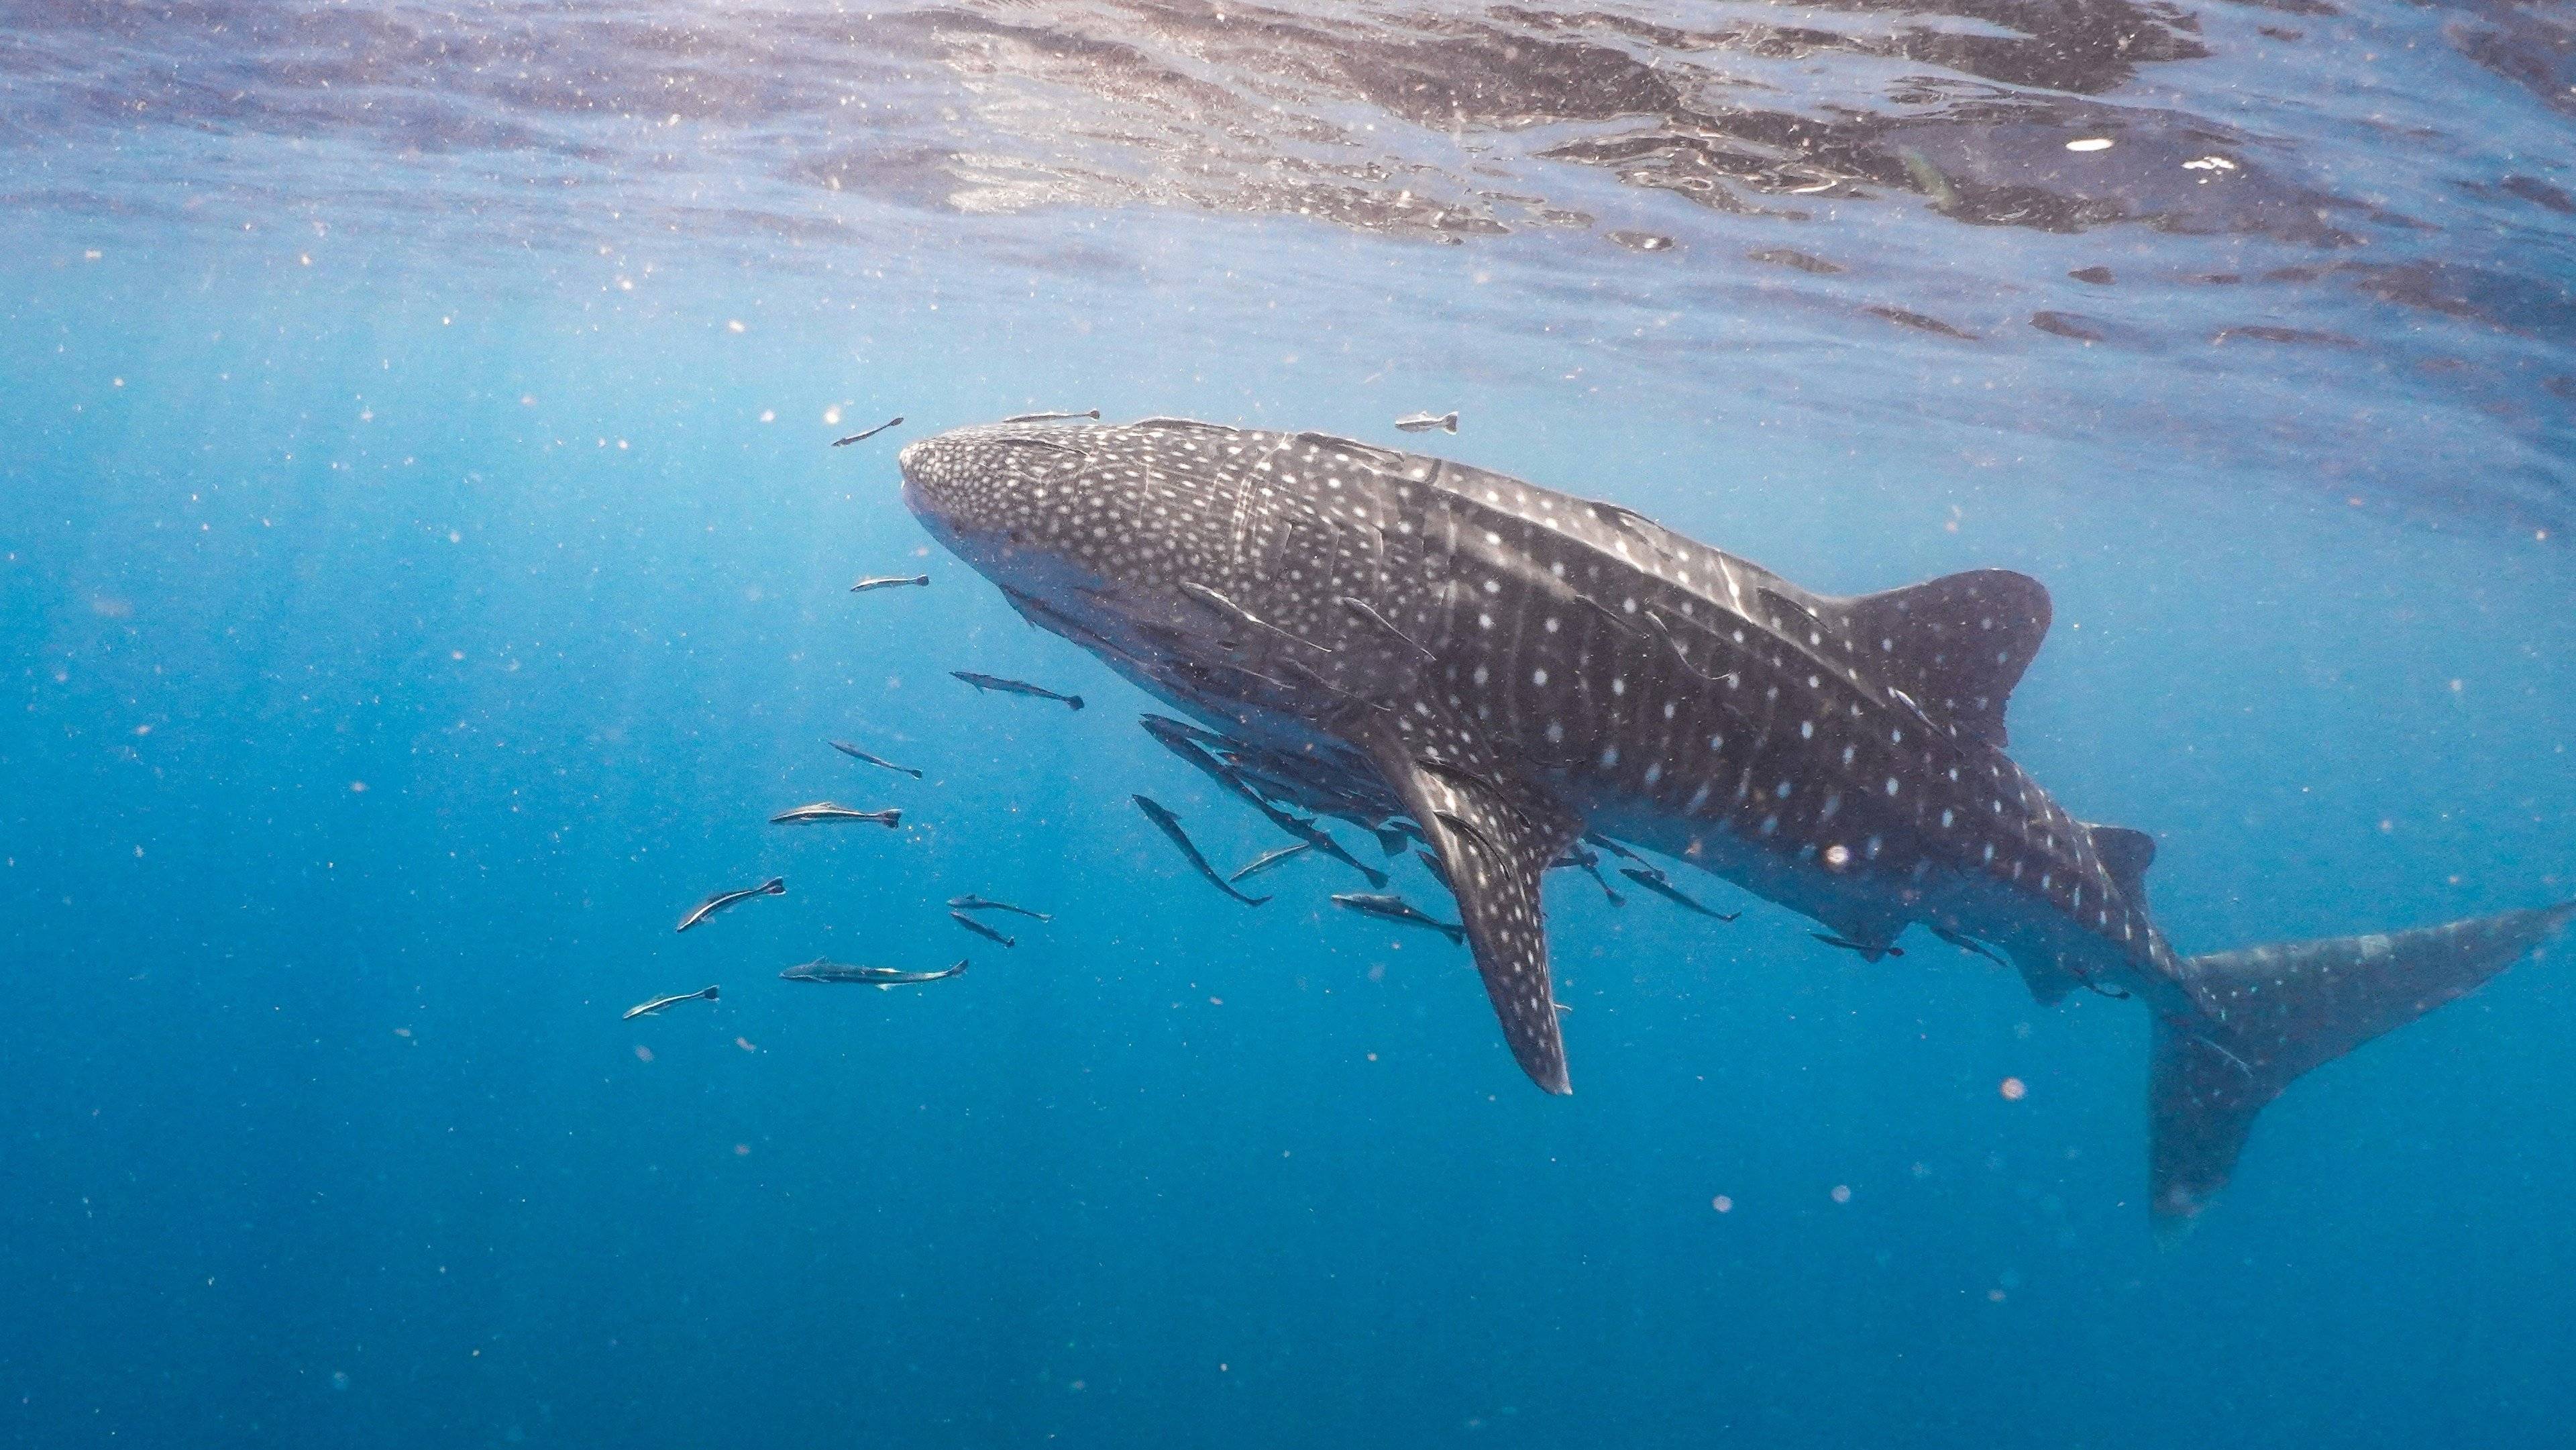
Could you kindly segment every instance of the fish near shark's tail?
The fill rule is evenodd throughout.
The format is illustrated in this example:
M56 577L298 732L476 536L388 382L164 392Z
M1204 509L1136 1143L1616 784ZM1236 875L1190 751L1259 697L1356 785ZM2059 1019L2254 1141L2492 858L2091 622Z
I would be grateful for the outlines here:
M2258 1112L2298 1076L2473 990L2555 935L2576 913L2576 901L2403 932L2281 943L2184 959L2181 983L2204 1008L2199 1016L2180 1020L2160 1016L2154 1026L2149 1079L2151 1209L2161 1226L2179 1228L2193 1218L2228 1178Z

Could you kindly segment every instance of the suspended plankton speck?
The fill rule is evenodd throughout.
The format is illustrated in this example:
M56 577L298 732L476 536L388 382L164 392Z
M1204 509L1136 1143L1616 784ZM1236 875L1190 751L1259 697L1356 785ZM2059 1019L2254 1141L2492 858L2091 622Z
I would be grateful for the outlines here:
M1838 1184L1830 1192L1830 1199L1837 1204L1846 1204L1851 1200L1852 1190L1848 1185Z
M738 319L729 319L726 325L728 331L735 334L741 334L747 330L745 323Z
M2108 137L2089 137L2071 140L2064 144L2066 150L2083 153L2097 152L2109 149L2114 145L2113 139Z
M2014 1076L2008 1076L2001 1081L1998 1091L2001 1097L2008 1101L2020 1101L2026 1097L2028 1089L2024 1081Z
M759 421L764 424L775 422L775 410L764 409L759 416Z
M1720 1194L1712 1198L1711 1204L1714 1211L1721 1214L1730 1213L1735 1205L1730 1195Z

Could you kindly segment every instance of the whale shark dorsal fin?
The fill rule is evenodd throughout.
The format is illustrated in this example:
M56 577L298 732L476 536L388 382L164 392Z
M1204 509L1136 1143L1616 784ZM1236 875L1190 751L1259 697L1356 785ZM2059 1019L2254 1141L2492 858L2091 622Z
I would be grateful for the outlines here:
M1405 702L1370 721L1364 746L1381 774L1429 838L1442 874L1455 895L1469 946L1514 1058L1538 1087L1554 1095L1571 1092L1551 987L1541 881L1547 866L1582 832L1582 821L1536 787L1513 776L1471 722L1424 699Z
M2043 641L2052 616L2050 597L2039 581L2013 571L1990 569L1954 574L1911 586L1853 598L1818 600L1813 613L1845 633L1865 668L1901 688L1933 719L1954 725L1963 734L2000 747L2008 743L2004 718L2008 697Z
M2157 855L2154 837L2143 832L2115 826L2089 825L2087 829L2094 851L2114 883L2133 906L2143 907L2145 902L2144 874Z

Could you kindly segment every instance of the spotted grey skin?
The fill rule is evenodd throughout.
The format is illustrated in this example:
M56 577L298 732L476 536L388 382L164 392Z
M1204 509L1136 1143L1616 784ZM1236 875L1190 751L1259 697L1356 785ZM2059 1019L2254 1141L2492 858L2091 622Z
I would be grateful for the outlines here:
M2157 1211L2187 1216L2225 1179L2256 1108L2301 1071L2484 981L2557 929L2572 907L2393 937L2354 938L2200 959L2178 957L2148 915L2143 884L2153 838L2074 819L2006 755L2005 704L2049 624L2047 592L2026 576L1987 569L1852 599L1819 595L1628 512L1471 467L1337 438L1154 418L1130 425L1011 424L955 430L907 446L900 456L906 500L938 540L998 585L1027 619L1088 648L1132 681L1270 759L1307 761L1316 776L1374 782L1417 825L1439 861L1511 1051L1542 1089L1569 1090L1549 976L1540 877L1589 828L1691 863L1804 916L1875 960L1913 923L2009 958L2043 1002L2083 985L2141 998L2179 1049L2157 1054ZM2352 991L2338 971L2369 959L2391 964L2369 1012L2273 1016L2280 1004ZM2242 1076L2222 1093L2197 1076L2207 1059Z

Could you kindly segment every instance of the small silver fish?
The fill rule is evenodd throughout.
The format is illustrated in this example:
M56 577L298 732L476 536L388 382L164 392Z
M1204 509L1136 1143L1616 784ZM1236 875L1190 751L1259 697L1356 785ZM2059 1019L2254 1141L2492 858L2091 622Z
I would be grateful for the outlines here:
M902 424L905 420L900 414L886 422L857 433L836 439L831 446L840 447L859 442Z
M1100 410L1095 408L1079 412L1063 411L1037 412L1012 416L1001 420L1004 424L1066 420L1078 418L1097 420L1102 416Z
M867 592L882 588L903 586L926 587L930 582L930 576L926 574L909 576L863 576L851 586L849 592Z
M1268 870L1314 848L1312 842L1299 841L1265 853L1227 877L1229 882L1239 882L1249 877Z
M1083 698L1077 695L1067 695L1025 682L971 671L951 671L952 676L983 692L995 691L1022 695L1066 704L1076 712L1086 707Z
M1015 940L960 910L951 910L949 914L952 920L969 931L993 941L1007 948L1015 947Z
M923 778L923 772L917 769L902 766L843 742L826 741L833 749L856 760L907 775L917 780Z
M900 808L871 811L861 811L826 801L800 806L771 817L772 824L835 822L873 822L892 828L899 827L901 816Z
M1454 435L1458 430L1459 414L1455 411L1441 415L1435 415L1425 412L1412 414L1395 420L1394 426L1398 429L1410 433L1418 433L1441 430Z
M785 891L783 877L774 877L755 887L712 894L685 915L675 930L685 932L714 914L741 901L763 895L784 895Z
M1256 907L1272 899L1267 896L1250 896L1237 890L1213 870L1195 844L1190 840L1176 815L1158 802L1141 794L1131 794L1131 800L1163 833L1204 878L1230 897L1250 907Z
M636 1018L660 1013L680 1003L701 999L713 1001L719 998L719 986L711 985L699 991L660 997L638 1005L626 1011L621 1020L632 1020Z
M1394 894L1341 893L1330 897L1335 903L1358 913L1398 923L1431 929L1446 935L1455 944L1465 944L1466 934L1463 925L1444 922L1423 913Z
M782 979L822 983L852 983L885 987L926 983L961 975L967 970L968 961L962 960L948 969L927 972L837 963L818 956L814 961L789 967L779 974Z
M1741 913L1722 913L1707 908L1671 884L1662 869L1649 865L1642 868L1624 866L1619 868L1620 874L1648 890L1688 910L1724 922L1733 922Z
M1051 921L1051 915L1008 903L987 899L975 894L967 894L950 898L947 904L951 909L969 911L985 910L1008 912L1029 917L1041 922Z

